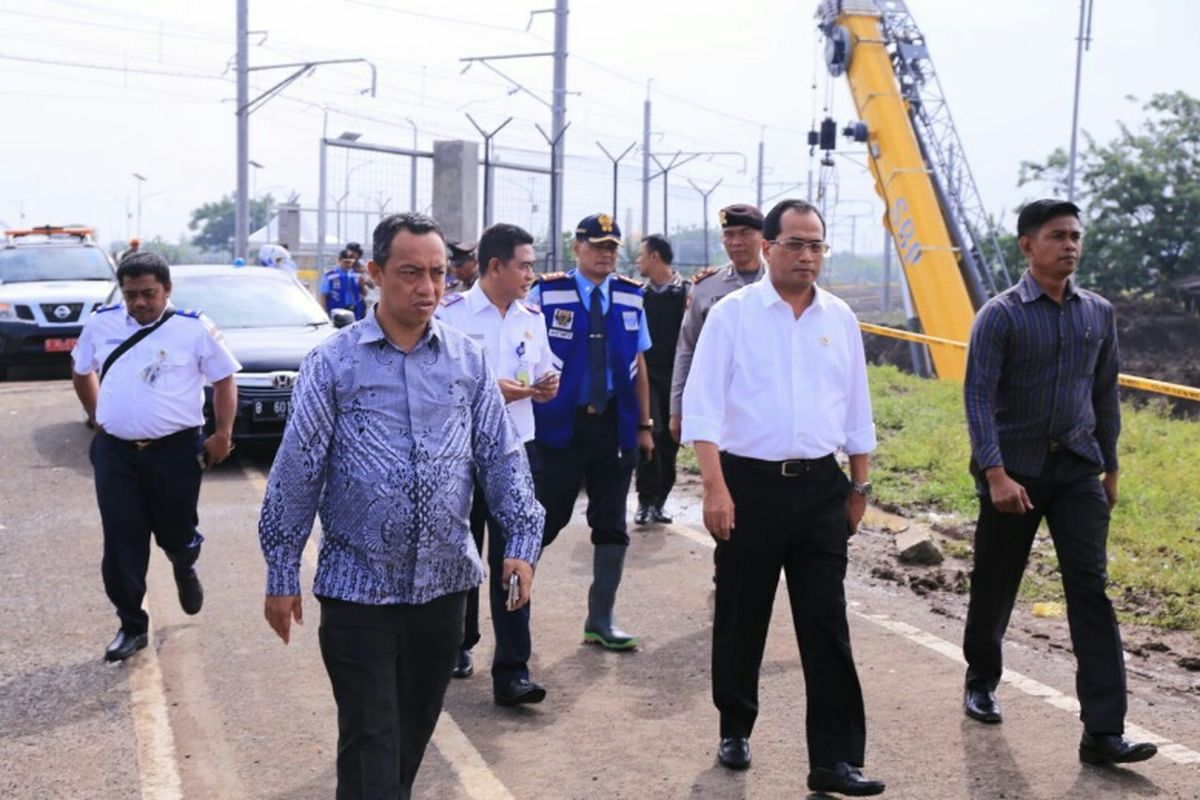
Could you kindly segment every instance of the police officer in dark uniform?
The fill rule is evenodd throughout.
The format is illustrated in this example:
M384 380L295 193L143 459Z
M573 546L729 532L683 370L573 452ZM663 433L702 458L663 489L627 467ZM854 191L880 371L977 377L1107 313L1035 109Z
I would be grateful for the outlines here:
M594 547L593 582L589 591L584 640L618 651L636 648L637 638L615 626L613 611L629 539L626 527L626 496L639 451L648 459L654 450L647 370L643 353L652 346L643 311L643 291L635 280L614 274L622 232L607 213L585 217L577 226L574 247L578 268L568 273L547 274L530 293L531 302L541 306L554 359L562 364L559 391L554 399L534 406L536 437L544 475L540 501L547 511L543 545L549 545L569 522L581 486L588 492L587 518Z
M201 313L168 308L171 284L168 264L154 252L127 255L116 273L125 304L99 308L87 322L72 353L74 388L96 433L90 451L104 536L102 574L107 595L118 611L121 627L105 654L108 661L122 661L147 645L148 617L141 605L145 594L151 533L172 562L181 606L188 615L200 612L204 594L194 568L203 538L197 530L197 505L203 467L223 461L232 449L231 436L238 396L233 375L241 367L223 342L221 332ZM215 432L205 440L202 433L205 382L212 382Z
M636 484L639 504L635 517L636 524L644 525L650 522L668 524L673 521L664 511L665 502L674 484L676 475L675 458L680 444L670 433L668 426L672 376L677 341L689 300L692 284L672 268L673 250L666 237L655 234L645 237L642 241L637 259L638 272L647 279L644 285L644 309L653 345L645 355L650 385L651 408L654 419L654 458L637 467Z
M477 242L447 242L448 259L450 268L447 278L445 293L447 295L465 292L474 286L479 276L476 250Z

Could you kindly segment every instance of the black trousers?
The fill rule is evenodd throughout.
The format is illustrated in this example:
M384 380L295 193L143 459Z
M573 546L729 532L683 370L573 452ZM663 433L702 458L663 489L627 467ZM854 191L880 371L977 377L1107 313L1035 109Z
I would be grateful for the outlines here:
M626 524L626 501L638 450L620 451L618 439L616 402L611 400L603 414L589 414L583 406L577 411L572 441L566 449L538 444L542 475L542 488L540 500L546 511L543 546L548 546L570 521L580 488L585 488L588 496L587 517L593 545L614 544L627 546L629 542Z
M470 518L470 529L478 551L484 556L484 533L486 524L487 538L486 560L488 572L487 582L493 630L496 642L491 671L495 688L500 688L519 678L529 678L528 662L531 656L531 637L530 630L531 602L516 611L509 611L506 607L508 593L502 582L506 537L503 527L489 512L483 492L476 486L473 497ZM468 590L466 605L464 633L461 649L470 650L480 641L479 616L479 588ZM540 472L537 449L533 442L527 442L525 447L536 489L540 484Z
M423 604L365 605L321 597L320 646L338 710L337 800L392 800L411 797L412 786L441 710L461 637L466 592L456 592Z
M981 494L968 612L963 649L967 664L966 683L991 692L998 685L1002 672L1002 643L1037 528L1045 518L1056 550L1065 594L1070 635L1077 662L1076 689L1086 732L1097 734L1122 734L1127 705L1125 668L1120 634L1112 606L1107 594L1107 536L1111 509L1098 476L1099 467L1065 450L1050 454L1041 477L1011 476L1025 488L1035 509L1022 515L997 512L987 493Z
M159 440L143 449L102 432L96 434L91 443L90 454L104 537L101 571L107 595L115 607L123 630L136 636L148 630L148 616L142 608L149 560L151 534L177 568L186 568L197 561L203 539L197 529L197 509L202 473L198 457L203 448L203 436L199 429L188 429Z
M720 461L736 510L736 526L728 541L718 541L716 551L718 566L712 652L713 700L720 713L720 736L750 736L758 713L759 673L780 571L784 572L805 679L806 693L806 731L810 766L830 768L840 761L862 766L865 748L865 718L861 690L851 650L843 585L847 562L848 531L845 505L850 483L832 456L816 461L798 477L785 477L756 463L723 453Z
M649 377L651 412L654 422L653 438L654 442L653 458L649 461L638 466L636 472L636 488L640 505L663 506L676 480L676 458L679 446L672 436L669 429L671 376L669 372L664 376L650 372Z

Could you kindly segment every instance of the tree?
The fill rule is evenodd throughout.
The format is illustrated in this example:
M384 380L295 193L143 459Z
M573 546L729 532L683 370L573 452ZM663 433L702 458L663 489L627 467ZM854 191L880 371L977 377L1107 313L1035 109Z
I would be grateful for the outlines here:
M192 238L192 244L208 251L232 252L235 229L235 200L233 195L225 195L219 201L206 203L192 211L188 226L189 230L201 230L198 234ZM257 230L266 224L268 209L275 204L271 194L266 194L261 199L250 199L250 232Z
M1137 132L1120 123L1120 136L1102 147L1085 133L1087 145L1077 164L1077 199L1084 211L1085 245L1079 275L1082 283L1110 290L1134 290L1149 294L1175 278L1200 273L1200 167L1200 100L1180 91L1155 95L1143 108L1150 115ZM1056 195L1065 196L1068 157L1060 147L1042 163L1023 162L1018 186L1036 182L1050 183Z

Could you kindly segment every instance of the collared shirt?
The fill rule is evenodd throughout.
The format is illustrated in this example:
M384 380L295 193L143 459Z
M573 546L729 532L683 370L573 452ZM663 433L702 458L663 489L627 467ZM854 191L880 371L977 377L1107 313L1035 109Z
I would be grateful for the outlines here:
M709 312L722 298L743 287L760 281L766 273L767 266L764 258L760 254L758 270L748 273L737 270L732 261L728 261L715 273L693 284L689 305L685 313L677 341L671 383L670 414L675 415L681 414L683 392L690 372L695 349L702 329Z
M974 463L980 471L999 465L1011 473L1035 477L1040 475L1052 442L1112 472L1118 468L1116 445L1120 429L1118 343L1114 309L1107 300L1068 281L1061 306L1046 294L1027 270L1017 285L993 297L980 310L972 326L964 386L965 405Z
M224 342L221 332L205 315L191 312L177 312L160 327L124 353L113 363L101 384L97 401L96 422L110 435L127 440L157 439L188 428L203 426L204 385L225 379L242 368ZM100 309L89 317L72 352L74 371L78 374L99 373L108 356L122 343L141 329L157 323L157 319L145 326L141 325L120 305Z
M485 293L481 283L477 283L463 294L445 297L436 315L441 321L464 332L482 348L487 361L497 377L517 380L527 387L552 370L553 360L542 315L518 300L511 302L503 316ZM523 441L533 440L535 431L532 398L524 398L505 405Z
M292 397L293 408L269 478L259 523L260 544L267 563L267 594L298 595L301 554L317 514L323 531L313 591L317 595L366 604L417 604L479 585L484 572L469 531L468 518L476 475L490 510L506 532L505 556L535 563L540 550L544 512L536 500L526 454L481 351L465 334L432 319L424 336L408 354L387 341L374 312L317 346L302 364Z
M876 446L862 337L854 314L843 301L816 286L813 302L798 319L769 280L762 280L725 297L709 314L693 360L691 376L683 395L682 438L687 442L708 441L735 455L773 461L820 458L841 449L848 455L869 453Z
M608 313L610 302L610 286L614 276L609 273L599 285L592 282L577 269L574 273L575 284L584 308L590 310L593 292L599 291L601 299L601 309L604 314ZM638 330L638 352L643 353L651 348L652 344L648 326L643 321ZM580 383L579 405L587 405L590 397L590 375L585 373ZM540 285L536 285L529 291L529 301L535 305L541 306L541 296ZM606 380L607 390L611 394L613 390L613 379L610 364L606 363Z

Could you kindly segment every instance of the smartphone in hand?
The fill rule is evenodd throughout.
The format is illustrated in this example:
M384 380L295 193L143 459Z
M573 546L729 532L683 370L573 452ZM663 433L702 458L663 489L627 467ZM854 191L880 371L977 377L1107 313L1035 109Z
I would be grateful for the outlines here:
M515 611L520 597L520 580L519 575L515 571L510 577L506 607L507 611Z

